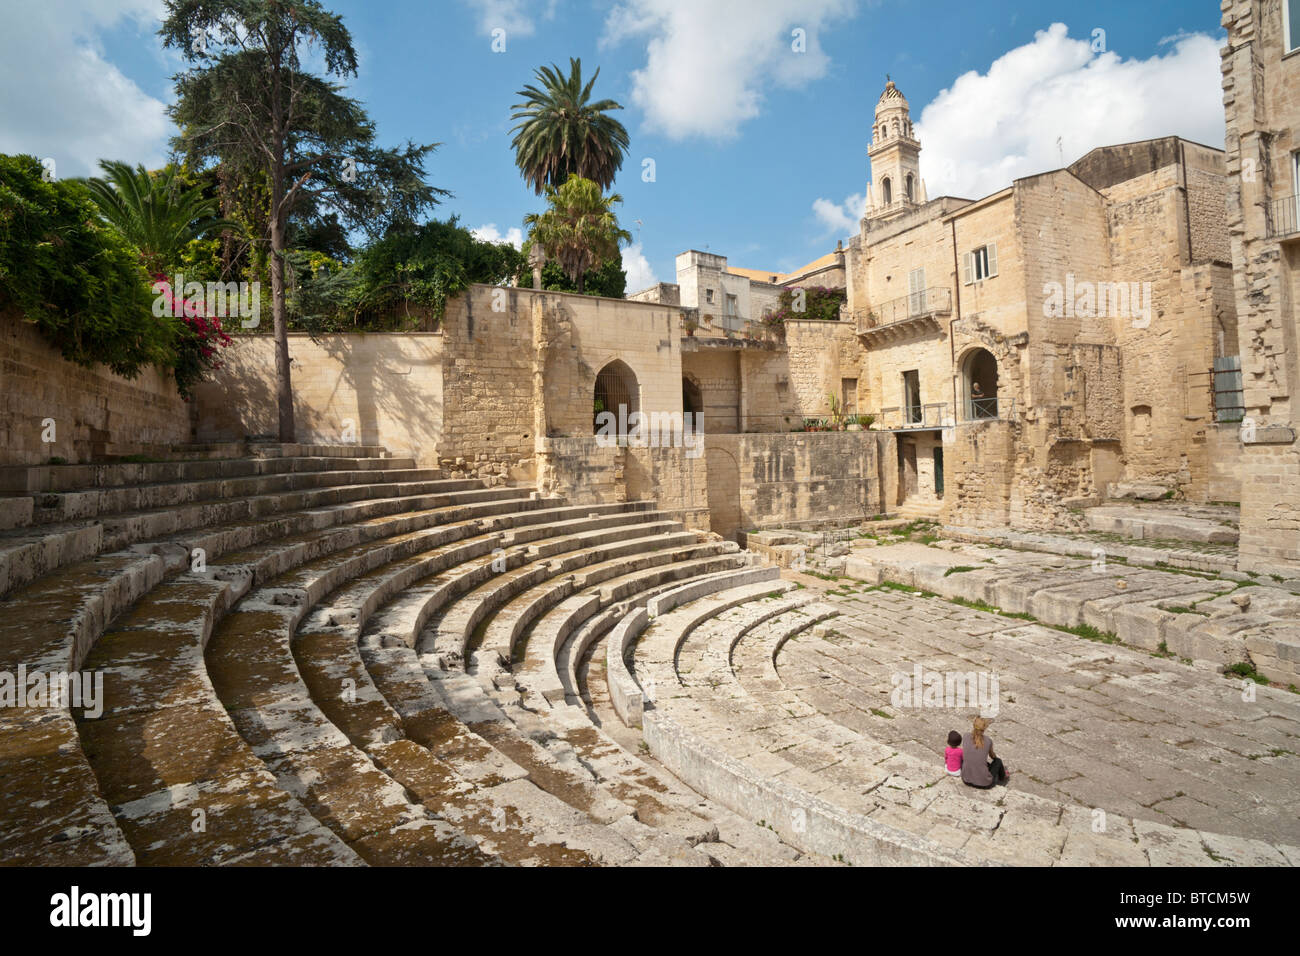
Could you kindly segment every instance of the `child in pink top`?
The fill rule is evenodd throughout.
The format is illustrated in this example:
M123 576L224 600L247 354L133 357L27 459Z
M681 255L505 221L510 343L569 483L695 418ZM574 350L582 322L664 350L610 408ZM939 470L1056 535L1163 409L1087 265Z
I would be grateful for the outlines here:
M963 754L962 743L962 735L954 730L949 733L945 753L945 761L946 771L949 775L960 776L961 772Z

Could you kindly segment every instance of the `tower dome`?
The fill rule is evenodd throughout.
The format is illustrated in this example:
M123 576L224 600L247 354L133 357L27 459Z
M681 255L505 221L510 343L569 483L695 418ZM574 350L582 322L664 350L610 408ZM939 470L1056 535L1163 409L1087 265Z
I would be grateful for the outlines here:
M878 117L884 112L893 109L911 110L907 100L891 79L887 79L887 84L878 101L875 112Z

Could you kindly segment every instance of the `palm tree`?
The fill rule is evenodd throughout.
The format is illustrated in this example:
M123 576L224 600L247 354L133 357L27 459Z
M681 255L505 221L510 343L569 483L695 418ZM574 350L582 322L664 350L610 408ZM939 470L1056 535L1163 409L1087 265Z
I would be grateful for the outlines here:
M631 234L620 228L612 207L623 202L619 194L603 196L600 186L594 181L574 174L559 188L546 186L546 197L549 207L543 214L528 214L523 221L529 229L529 243L541 246L548 258L557 262L581 294L586 272L595 265L618 256L620 243L631 242Z
M592 88L599 75L599 68L584 88L582 80L580 59L570 58L570 74L565 78L557 65L536 69L536 76L541 88L530 84L516 94L526 100L516 104L511 119L519 121L512 129L515 134L512 145L516 152L516 162L527 184L540 196L546 186L559 187L573 174L595 181L603 190L611 186L629 145L627 129L617 120L606 113L624 108L612 100L590 101Z
M206 196L201 186L188 185L183 181L180 169L173 164L152 175L142 164L133 168L120 161L105 160L100 163L106 178L89 178L85 184L101 215L138 249L149 273L158 275L177 262L184 248L190 242L219 229L239 229L238 223L218 216L219 200L214 196Z

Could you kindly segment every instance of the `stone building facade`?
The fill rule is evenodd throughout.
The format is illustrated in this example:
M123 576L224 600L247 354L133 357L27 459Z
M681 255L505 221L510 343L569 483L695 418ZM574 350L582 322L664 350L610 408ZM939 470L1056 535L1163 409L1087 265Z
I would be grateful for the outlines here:
M1242 514L1240 528L1240 566L1245 569L1300 565L1300 445L1297 440L1300 369L1297 358L1300 287L1300 58L1300 4L1294 0L1222 0L1222 24L1228 35L1222 57L1228 171L1231 181L1227 203L1227 224L1236 283L1235 296L1245 418L1241 430Z
M1071 520L1072 506L1139 484L1197 501L1212 500L1232 484L1212 463L1230 446L1236 425L1216 423L1213 368L1220 357L1236 355L1236 326L1227 238L1221 210L1227 192L1223 152L1173 137L1094 150L1068 168L1028 177L977 201L947 196L928 201L917 173L921 144L913 135L906 100L891 81L880 98L870 147L873 175L866 214L848 249L848 312L861 346L857 391L898 439L899 501L957 524L1059 527Z

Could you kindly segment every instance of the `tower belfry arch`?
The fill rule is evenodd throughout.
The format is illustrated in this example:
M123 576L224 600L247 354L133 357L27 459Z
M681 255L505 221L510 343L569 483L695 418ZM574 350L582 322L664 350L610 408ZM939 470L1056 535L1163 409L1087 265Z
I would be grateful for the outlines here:
M915 138L907 99L887 75L887 84L876 105L871 140L867 150L871 168L871 177L867 189L866 218L883 219L898 215L912 206L926 202L925 190L919 169L920 142Z

